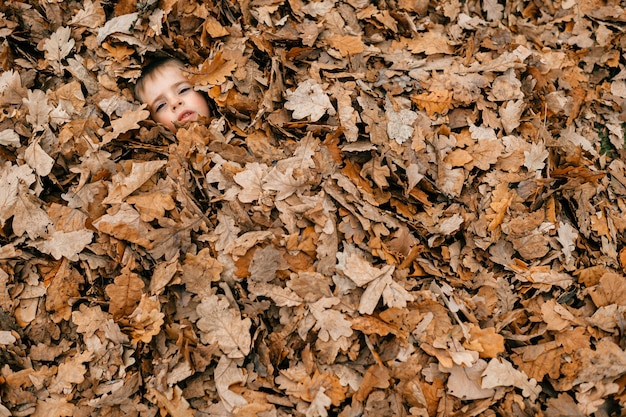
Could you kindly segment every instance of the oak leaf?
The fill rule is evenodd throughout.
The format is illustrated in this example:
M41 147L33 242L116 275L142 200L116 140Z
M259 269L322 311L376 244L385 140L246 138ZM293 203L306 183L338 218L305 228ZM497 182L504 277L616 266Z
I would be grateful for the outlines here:
M326 297L321 299L314 303L309 305L309 309L316 320L314 330L318 330L318 336L322 341L337 340L341 337L348 337L352 335L351 323L345 319L344 313L329 308L337 304L342 300L335 297Z
M522 395L534 402L541 391L541 387L537 385L536 379L529 379L526 374L514 368L510 362L505 359L492 358L489 362L482 374L481 388L486 389L501 387L513 386L522 390Z
M122 172L115 174L112 179L107 197L103 200L103 204L119 204L128 196L134 192L153 176L156 172L168 162L166 161L159 160L145 162L135 161L131 161L131 172L127 175Z
M54 159L49 156L43 149L40 145L38 141L33 141L28 147L25 151L24 155L24 159L35 171L39 176L44 177L48 175L51 171L54 165Z
M217 365L214 372L215 386L219 396L226 410L230 412L237 407L241 407L247 405L248 401L241 395L230 389L231 386L237 384L243 384L246 380L244 373L241 368L239 368L234 360L226 356L222 356Z
M433 91L426 93L412 95L411 99L417 106L425 111L429 117L431 117L438 113L444 115L451 108L453 92L451 91L446 90L442 91Z
M102 143L106 144L115 139L121 134L133 129L137 129L140 127L139 122L148 119L150 116L150 112L145 108L145 104L135 110L125 112L122 117L116 119L111 122L112 131L105 134L102 138Z
M186 254L185 259L182 265L182 275L181 279L187 290L202 297L211 295L210 283L219 281L221 272L223 271L224 267L221 263L211 256L211 250L208 248L204 248L196 255L190 253Z
M386 130L389 138L393 139L400 145L411 138L414 130L413 125L418 116L414 111L407 109L401 109L397 111L391 106L386 106L387 126Z
M212 58L207 58L202 64L197 73L192 72L189 77L190 81L195 85L204 86L208 86L221 85L227 83L227 77L231 77L233 73L237 68L237 63L233 60L227 60L223 57L223 53L220 51Z
M128 318L131 328L131 343L134 344L140 341L146 344L150 343L153 337L159 334L164 323L165 314L160 311L161 304L156 296L152 296L142 293L140 301Z
M71 38L71 29L68 27L59 27L44 43L45 58L52 66L55 71L58 75L62 74L63 69L63 65L61 62L71 51L75 44L75 40Z
M315 122L322 118L327 112L330 116L335 114L335 110L329 98L318 83L314 80L308 79L299 84L297 88L293 91L289 91L285 92L287 100L284 106L287 109L293 111L292 116L295 119L302 119L310 116L310 122Z
M344 36L340 35L332 35L325 39L329 44L333 48L338 50L343 57L347 57L361 53L365 50L365 45L362 40L360 36L352 36L348 35Z
M143 293L143 289L145 285L142 279L135 273L125 268L120 275L115 278L113 284L110 284L105 287L105 292L109 298L109 311L113 316L117 318L130 315L136 308L142 298Z
M82 230L66 232L62 231L54 231L46 237L46 239L33 242L32 246L44 253L50 254L54 258L58 260L64 257L72 261L78 260L78 256L93 239L93 232L89 230L84 229Z
M92 0L85 0L82 4L83 8L77 11L72 17L69 23L70 25L87 27L88 28L99 28L106 20L106 14L99 1L95 2Z
M35 132L42 131L48 123L50 119L50 114L54 108L53 106L49 105L48 98L44 92L38 89L36 90L28 90L27 97L23 98L23 103L28 107L28 114L26 117L26 121L31 124Z
M208 344L218 344L223 353L230 358L243 358L249 354L251 346L251 338L250 334L251 322L250 318L242 319L239 311L235 308L231 308L226 297L216 295L212 295L203 299L196 309L199 319L196 324L201 331L200 336L203 343Z
M135 13L126 14L112 18L113 19L108 20L104 26L98 29L97 37L96 40L99 45L111 34L116 33L130 34L133 28L139 19L139 13L135 12Z

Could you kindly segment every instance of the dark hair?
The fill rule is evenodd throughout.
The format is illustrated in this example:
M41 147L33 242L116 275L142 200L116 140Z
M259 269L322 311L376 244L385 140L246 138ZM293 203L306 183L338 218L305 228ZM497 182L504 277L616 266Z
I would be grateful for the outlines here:
M150 60L142 69L140 77L137 80L135 84L134 91L135 98L142 102L142 100L139 95L143 90L146 81L153 77L156 72L163 67L171 65L175 65L183 68L184 66L183 62L179 59L174 57L168 56L162 56Z

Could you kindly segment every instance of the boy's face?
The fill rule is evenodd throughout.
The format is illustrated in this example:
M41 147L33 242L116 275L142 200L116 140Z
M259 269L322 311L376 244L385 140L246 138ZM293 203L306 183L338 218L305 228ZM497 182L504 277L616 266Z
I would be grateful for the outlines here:
M177 128L174 123L180 123L197 120L199 116L209 117L209 109L206 100L202 94L194 90L193 86L185 76L181 68L174 65L167 65L156 70L144 83L140 96L141 100L147 104L152 116L155 121L164 124L171 132L176 132Z

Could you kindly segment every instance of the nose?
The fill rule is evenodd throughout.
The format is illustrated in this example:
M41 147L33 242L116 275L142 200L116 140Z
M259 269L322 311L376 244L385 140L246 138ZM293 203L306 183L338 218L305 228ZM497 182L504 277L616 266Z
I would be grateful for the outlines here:
M173 99L172 103L172 107L174 110L179 107L182 106L183 103L182 98L178 97L177 97Z

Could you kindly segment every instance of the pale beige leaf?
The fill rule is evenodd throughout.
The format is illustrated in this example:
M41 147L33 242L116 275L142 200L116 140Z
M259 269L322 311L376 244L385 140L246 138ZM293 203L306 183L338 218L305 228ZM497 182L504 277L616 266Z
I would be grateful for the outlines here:
M417 118L417 113L408 109L402 109L398 111L394 110L392 106L388 106L386 110L387 122L387 133L390 138L395 140L400 145L412 137L414 129L413 124Z
M530 171L539 171L537 174L539 175L546 165L544 161L548 158L549 154L543 143L531 143L529 151L524 151L525 160L523 165Z
M251 163L246 165L245 170L237 173L233 176L234 181L242 187L242 189L238 194L238 199L244 203L249 203L258 200L262 195L263 191L262 182L269 169L267 165L256 162Z
M196 310L200 318L197 323L198 328L201 330L200 337L203 343L208 344L217 344L224 353L230 358L243 358L249 354L251 346L251 337L250 332L251 322L250 318L242 319L239 311L230 307L227 299L220 295L212 295L202 299L201 303L197 306Z
M242 396L229 389L231 386L237 384L242 384L247 380L243 372L237 365L234 360L229 358L226 356L222 356L219 361L214 371L215 387L220 398L226 410L231 411L236 407L241 407L247 405L248 401Z
M100 45L110 34L117 33L130 34L137 21L139 18L139 14L136 12L115 17L107 21L107 22L103 27L98 30L97 38L96 40Z
M44 43L45 58L50 63L57 74L61 75L63 70L63 66L61 62L72 50L75 44L75 40L71 38L71 29L68 27L59 27Z
M398 308L402 309L407 307L407 303L415 301L415 298L407 290L398 283L394 281L390 275L384 278L386 285L383 290L382 297L383 295L383 300L386 306L392 308Z
M44 128L48 123L50 114L54 107L48 104L48 98L44 92L37 89L36 91L28 90L27 97L23 99L23 103L27 106L29 114L26 117L26 121L31 124L36 132L44 130Z
M319 388L310 404L305 413L306 417L328 417L328 411L332 404L332 399L325 394L325 390L326 391L324 387L319 387Z
M337 340L341 337L347 337L351 336L353 332L351 326L351 322L347 320L342 312L330 308L342 301L338 298L334 297L325 297L310 305L309 309L317 321L313 330L318 330L318 336L321 341Z
M522 99L515 101L507 101L505 105L501 106L499 110L499 114L501 118L501 122L504 129L507 134L510 134L521 125L521 117L524 111L526 106L526 102Z
M481 384L481 388L488 389L499 387L504 387L513 386L522 390L522 395L534 401L541 391L541 386L538 386L536 380L528 378L525 373L514 368L510 362L503 358L501 359L495 358L490 361L482 374L483 378Z
M335 111L333 106L329 98L318 83L314 80L309 79L299 84L296 90L285 92L287 100L284 106L287 109L293 111L292 116L295 119L303 119L309 117L311 122L315 122L322 118L325 114L334 115Z
M569 263L576 248L576 242L578 238L579 234L576 228L575 228L569 223L559 222L557 241L561 244L562 248L563 255L565 256L566 263L570 264Z
M16 236L21 236L25 231L30 239L35 239L45 234L48 227L52 222L45 210L40 207L42 203L29 193L23 193L14 205L15 212L12 225L13 231Z
M20 138L18 134L12 129L5 129L0 132L0 145L16 148L20 146Z
M64 257L72 261L78 260L78 256L87 245L91 243L93 236L93 232L88 230L83 230L79 231L66 232L60 231L55 231L44 240L31 243L33 246L42 252L46 253L58 260Z
M44 177L48 175L51 171L54 165L54 159L49 156L43 149L40 145L38 141L33 141L25 151L24 155L24 159L30 167L34 169L39 176Z
M279 201L283 200L302 189L307 179L307 176L294 174L293 168L289 167L283 172L276 168L272 169L263 179L263 188L270 191L276 191L275 199Z
M0 225L4 226L5 222L14 215L14 209L21 189L27 188L36 181L36 177L30 167L26 164L20 165L14 165L7 161L0 168Z

